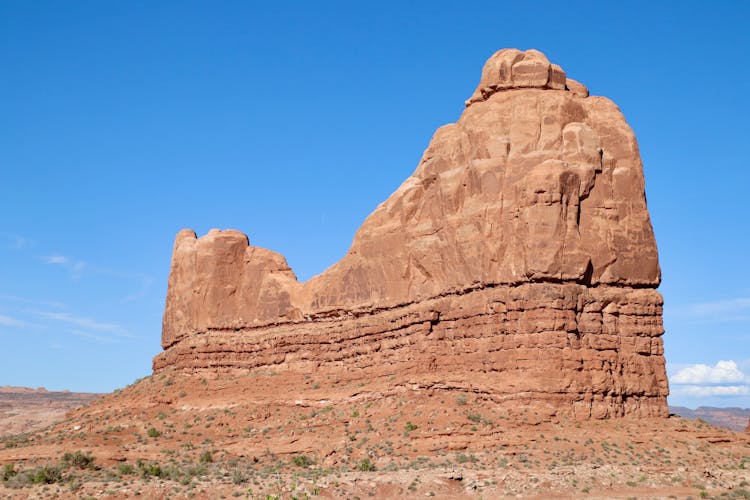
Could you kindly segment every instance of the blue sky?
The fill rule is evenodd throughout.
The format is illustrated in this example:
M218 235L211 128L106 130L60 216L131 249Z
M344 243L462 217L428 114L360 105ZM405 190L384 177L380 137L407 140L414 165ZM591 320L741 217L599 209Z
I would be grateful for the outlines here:
M0 0L0 384L108 392L150 372L151 358L159 352L161 321L173 236L185 226L203 234L214 226L248 232L251 242L283 253L301 280L320 272L344 255L357 227L413 170L436 127L456 120L480 77L483 62L502 47L537 48L596 94L610 97L620 106L638 137L645 166L649 206L658 241L664 279L666 351L674 404L750 407L750 230L747 188L750 184L747 154L750 108L747 91L750 9L748 2L610 2L606 4L572 2L190 2L36 2Z

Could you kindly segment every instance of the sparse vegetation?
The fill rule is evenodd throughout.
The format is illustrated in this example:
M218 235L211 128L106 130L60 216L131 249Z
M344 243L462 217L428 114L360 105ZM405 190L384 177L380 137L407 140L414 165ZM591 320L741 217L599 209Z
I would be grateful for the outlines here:
M314 464L314 461L308 457L304 455L297 455L292 458L292 462L295 466L302 467L308 467L313 464Z
M62 461L64 465L69 467L71 466L83 469L89 468L93 468L94 464L94 457L89 454L85 454L80 451L77 451L73 453L65 453L63 456Z
M375 465L371 462L369 458L363 458L359 463L357 468L361 471L375 471L376 469Z
M15 476L17 472L13 463L3 465L2 474L0 475L0 479L4 482L8 481L11 478Z
M471 487L477 497L492 498L513 497L537 490L553 496L582 496L603 491L603 483L632 488L632 496L642 489L693 488L694 499L702 493L716 498L749 500L744 473L750 461L748 450L735 445L716 447L705 437L723 439L725 435L706 424L671 422L664 424L678 430L679 434L658 434L625 421L600 421L590 425L569 421L524 425L523 418L532 419L531 413L510 413L480 398L434 393L414 402L400 393L383 400L357 400L343 407L324 399L302 406L253 405L238 401L186 412L179 399L171 406L148 407L142 414L126 418L114 408L79 421L83 430L68 428L13 438L3 437L0 443L17 442L22 446L81 449L59 455L59 462L24 462L0 466L0 497L11 488L28 488L20 495L44 498L122 496L191 498L203 496L249 498L310 498L316 495L346 498L363 497L363 484L373 483L366 476L377 469L377 484L394 471L401 492L414 496L445 495L446 491L435 486L450 477ZM126 445L132 461L107 466L96 450L101 446ZM155 377L123 392L159 388L170 377ZM478 429L468 442L482 441L482 447L450 448L471 430ZM286 450L290 439L303 445L297 453L277 455L280 442ZM249 442L247 456L240 456L227 443ZM702 470L721 470L721 480L703 476ZM325 448L309 452L310 440L326 442ZM173 374L175 397L185 383ZM716 494L727 484L733 487L729 494ZM504 481L492 481L493 473L507 477ZM212 381L205 390L212 391L221 381ZM565 479L547 487L550 477ZM359 382L344 386L357 391ZM323 387L336 385L324 378ZM645 474L646 469L668 471ZM193 385L202 390L199 376ZM572 467L577 471L574 477L567 475ZM134 461L142 450L145 459Z
M156 477L160 478L164 476L164 472L158 464L154 463L144 462L140 460L137 463L137 469L139 474L141 478L147 479L150 477Z
M21 488L33 485L53 484L62 481L63 477L62 472L62 468L58 466L41 466L25 471L16 473L11 476L4 483L11 488Z
M117 469L119 474L122 475L130 475L134 474L135 470L134 466L130 464L118 464Z

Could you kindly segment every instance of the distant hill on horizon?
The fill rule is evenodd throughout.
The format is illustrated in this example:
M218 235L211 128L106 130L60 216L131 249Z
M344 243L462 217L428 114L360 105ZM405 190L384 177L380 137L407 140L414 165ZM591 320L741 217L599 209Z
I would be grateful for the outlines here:
M706 406L700 406L694 410L686 407L676 406L669 406L670 412L684 418L693 419L701 419L708 423L719 426L725 427L738 432L743 432L747 426L750 418L750 408L746 408L732 407L722 408Z
M0 436L28 432L42 428L60 421L64 419L68 411L86 404L102 395L98 393L82 393L67 391L49 391L43 388L14 387L5 385L0 387Z

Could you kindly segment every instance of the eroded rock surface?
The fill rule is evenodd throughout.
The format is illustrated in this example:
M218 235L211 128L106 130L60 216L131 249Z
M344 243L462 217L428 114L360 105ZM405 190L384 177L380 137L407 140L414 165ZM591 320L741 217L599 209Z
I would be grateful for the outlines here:
M298 282L282 255L251 245L241 232L213 230L199 239L191 230L180 231L175 242L163 327L163 352L154 359L154 369L250 368L334 374L341 379L371 379L409 373L416 383L444 390L472 390L516 410L531 410L544 418L566 415L578 418L625 416L667 416L667 383L662 343L662 298L655 289L660 281L657 249L645 201L643 171L636 139L617 106L606 98L593 96L538 51L507 49L495 53L484 66L480 83L457 122L438 129L414 173L370 215L357 232L349 252L340 262L305 283Z

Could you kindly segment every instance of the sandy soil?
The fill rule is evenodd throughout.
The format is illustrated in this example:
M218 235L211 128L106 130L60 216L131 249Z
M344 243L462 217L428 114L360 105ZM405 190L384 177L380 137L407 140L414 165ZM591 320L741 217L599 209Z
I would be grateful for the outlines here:
M463 393L423 386L405 379L343 385L333 381L274 374L166 373L145 379L73 411L66 421L34 433L0 437L0 472L6 476L0 487L0 498L310 498L425 497L446 498L711 498L750 498L750 436L679 417L652 420L540 421L533 413L512 420L481 394ZM50 479L50 484L34 483Z

